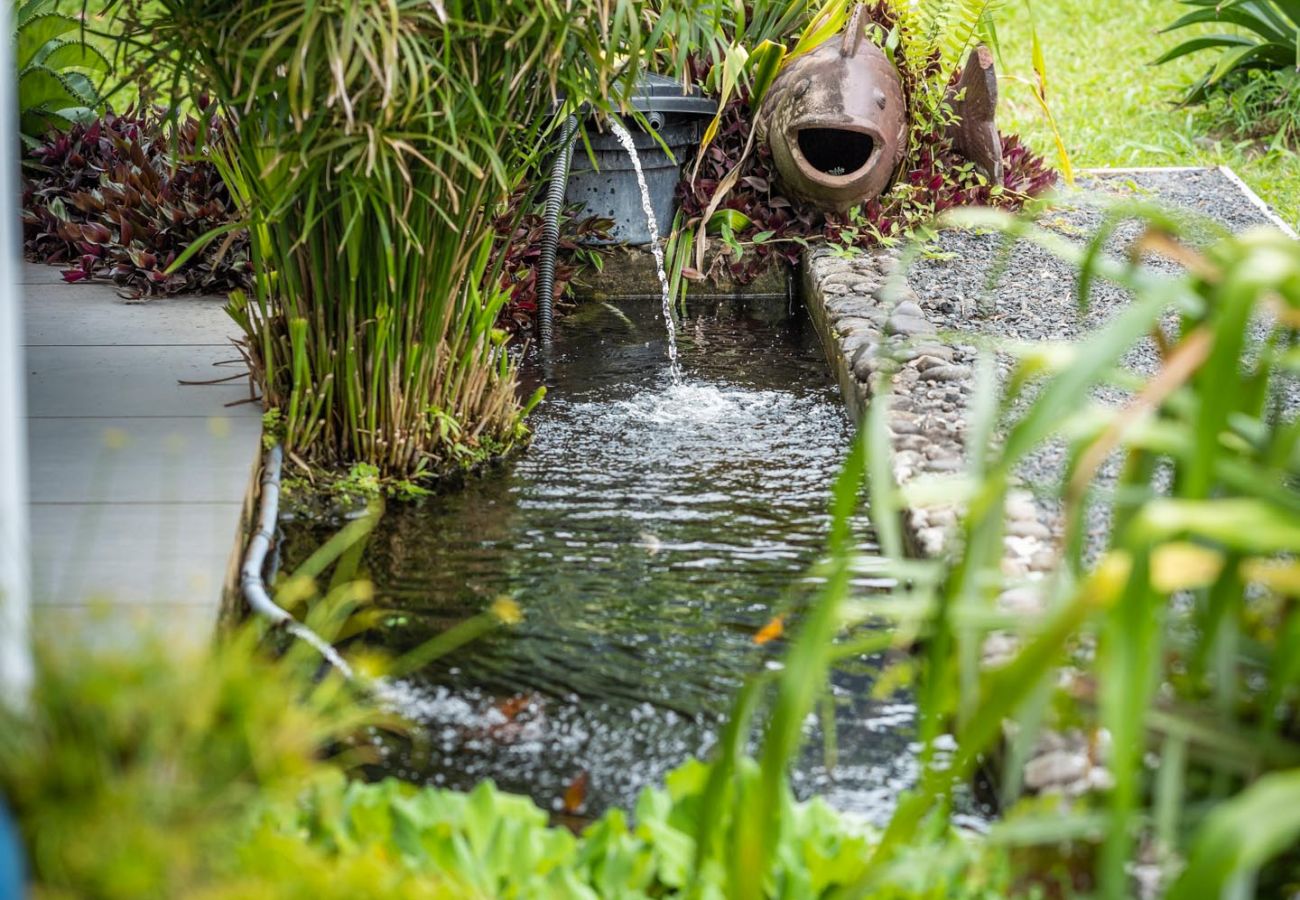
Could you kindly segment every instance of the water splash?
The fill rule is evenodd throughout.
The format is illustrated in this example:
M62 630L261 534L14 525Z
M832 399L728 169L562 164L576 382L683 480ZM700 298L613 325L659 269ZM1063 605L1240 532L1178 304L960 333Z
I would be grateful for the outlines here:
M676 330L672 312L672 300L670 284L666 273L664 253L659 241L659 233L642 167L632 135L619 122L611 121L610 126L613 133L628 154L633 166L640 191L643 209L647 222L651 251L655 260L657 273L661 287L662 311L668 337L668 353L673 384L681 384L682 376L677 353Z

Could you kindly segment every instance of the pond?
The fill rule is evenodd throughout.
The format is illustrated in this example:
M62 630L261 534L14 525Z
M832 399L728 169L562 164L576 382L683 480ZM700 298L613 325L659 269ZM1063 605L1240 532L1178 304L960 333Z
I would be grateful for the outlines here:
M557 811L576 780L584 785L583 813L594 814L613 804L631 806L638 792L692 755L706 755L745 675L779 664L784 642L754 640L775 615L796 611L816 587L809 570L825 547L829 487L846 453L852 433L810 322L802 308L771 301L693 300L678 329L683 378L670 377L663 321L654 303L588 304L559 323L552 360L526 364L524 381L548 383L548 398L535 414L533 445L504 468L422 504L391 504L366 548L365 566L384 614L366 640L399 654L508 595L524 610L521 624L495 631L399 684L402 711L422 727L410 738L386 747L387 772L418 782L466 788L486 776ZM839 807L882 821L914 774L913 707L904 695L873 698L870 687L882 661L864 657L834 674L838 760L828 771L817 722L794 781L800 794L817 792ZM332 527L320 523L285 521L284 564L290 568L328 536ZM862 564L861 589L883 589L868 552ZM857 522L863 548L872 549L869 524Z

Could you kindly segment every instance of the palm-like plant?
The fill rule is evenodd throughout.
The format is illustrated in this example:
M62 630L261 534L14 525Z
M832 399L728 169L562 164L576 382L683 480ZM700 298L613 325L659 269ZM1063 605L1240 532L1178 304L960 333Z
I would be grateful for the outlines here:
M1191 9L1161 33L1207 24L1233 25L1237 30L1226 33L1199 34L1182 42L1155 60L1158 65L1194 53L1209 50L1219 50L1217 61L1188 91L1184 103L1202 102L1211 90L1224 84L1225 79L1250 69L1281 69L1293 67L1300 72L1300 0L1179 0Z
M329 465L363 459L394 475L435 470L498 451L522 435L513 371L493 326L504 295L492 289L491 216L544 150L551 107L562 94L571 106L591 99L601 106L635 75L642 45L643 25L626 0L582 0L564 5L526 0L335 0L314 5L288 0L123 0L124 46L138 65L168 70L178 95L186 84L211 96L237 127L215 139L213 154L240 209L249 233L256 274L252 296L232 296L231 312L248 333L248 350L271 408L280 410L288 452Z

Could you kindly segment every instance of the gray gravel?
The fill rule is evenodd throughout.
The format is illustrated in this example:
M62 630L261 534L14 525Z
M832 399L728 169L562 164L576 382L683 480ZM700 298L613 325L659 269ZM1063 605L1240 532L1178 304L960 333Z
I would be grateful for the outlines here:
M847 258L822 247L804 255L804 297L822 336L851 414L859 418L870 403L890 399L885 421L893 453L893 478L899 484L956 473L964 467L968 412L974 392L975 346L1004 341L1081 341L1131 301L1130 295L1113 285L1096 283L1086 311L1078 307L1076 274L1071 266L1027 242L1004 253L1000 236L948 231L938 237L939 254L916 264L902 286L889 279L897 260L886 252ZM1189 225L1209 217L1233 232L1271 222L1231 178L1218 170L1098 175L1081 180L1077 191L1042 217L1040 224L1080 243L1095 233L1103 218L1098 202L1110 198L1138 199L1188 213ZM1003 572L1008 581L996 602L1003 611L1028 617L1042 611L1041 586L1056 566L1061 516L1054 500L1065 461L1063 445L1054 442L1028 457L1018 473L1023 484L1008 496ZM1074 796L1108 784L1103 736L1045 731L1024 760L1023 777L1028 788ZM959 510L953 504L907 509L902 519L912 552L932 558L948 549ZM1096 553L1108 532L1105 485L1114 481L1114 459L1099 473L1102 488L1089 512L1090 547ZM1016 652L1018 637L995 631L984 642L983 665L998 666ZM1159 361L1153 343L1146 341L1135 346L1124 361L1134 372L1153 373ZM1141 231L1137 222L1118 227L1107 249L1121 254ZM1099 387L1095 394L1100 401L1120 405L1128 396L1117 388ZM1300 409L1300 391L1289 383L1285 400L1292 409ZM1214 229L1194 226L1192 240L1204 240ZM1152 265L1176 276L1177 266L1155 260ZM1003 354L998 359L1004 378L1012 360Z
M971 333L1003 340L1076 341L1085 337L1130 302L1132 296L1115 285L1094 283L1087 312L1079 311L1076 274L1071 266L1038 247L1023 242L1015 248L997 282L990 283L1002 244L1000 236L948 230L939 237L938 248L943 257L922 259L908 275L928 318L943 331ZM1108 175L1079 179L1077 192L1043 217L1042 224L1065 237L1082 242L1093 236L1103 219L1098 200L1116 199L1139 200L1186 212L1195 237L1203 239L1212 232L1196 226L1205 217L1234 232L1272 223L1230 178L1217 169ZM1064 464L1064 446L1054 442L1028 458L1019 473L1026 483L1049 508ZM1136 372L1152 373L1159 363L1154 344L1147 339L1126 356L1125 364ZM1132 221L1122 225L1107 245L1110 252L1120 254L1139 234L1142 226ZM1107 529L1104 505L1091 510L1090 525L1094 548ZM1121 404L1127 396L1116 389L1101 388L1096 393L1099 400ZM1292 384L1286 398L1289 407L1300 407L1300 393ZM1177 274L1176 264L1156 260L1153 267ZM1101 472L1103 486L1114 474L1114 460ZM1004 372L1011 362L1004 356L1000 361Z

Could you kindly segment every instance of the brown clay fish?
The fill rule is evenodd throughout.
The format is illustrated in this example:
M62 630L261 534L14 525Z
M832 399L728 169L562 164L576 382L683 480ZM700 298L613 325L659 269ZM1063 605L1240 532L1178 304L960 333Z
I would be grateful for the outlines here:
M882 194L890 185L906 153L908 117L902 78L882 50L865 37L865 7L858 5L843 32L790 63L773 82L759 110L757 138L769 145L783 187L792 196L826 210L844 212ZM991 51L981 44L970 55L960 77L946 96L957 118L947 131L955 149L976 164L996 184L1002 180L1002 147L995 120L998 89Z
M844 212L882 193L890 184L906 150L908 119L901 76L882 50L864 37L865 17L858 8L844 31L791 63L775 78L759 110L757 139L768 142L785 191L823 209Z

